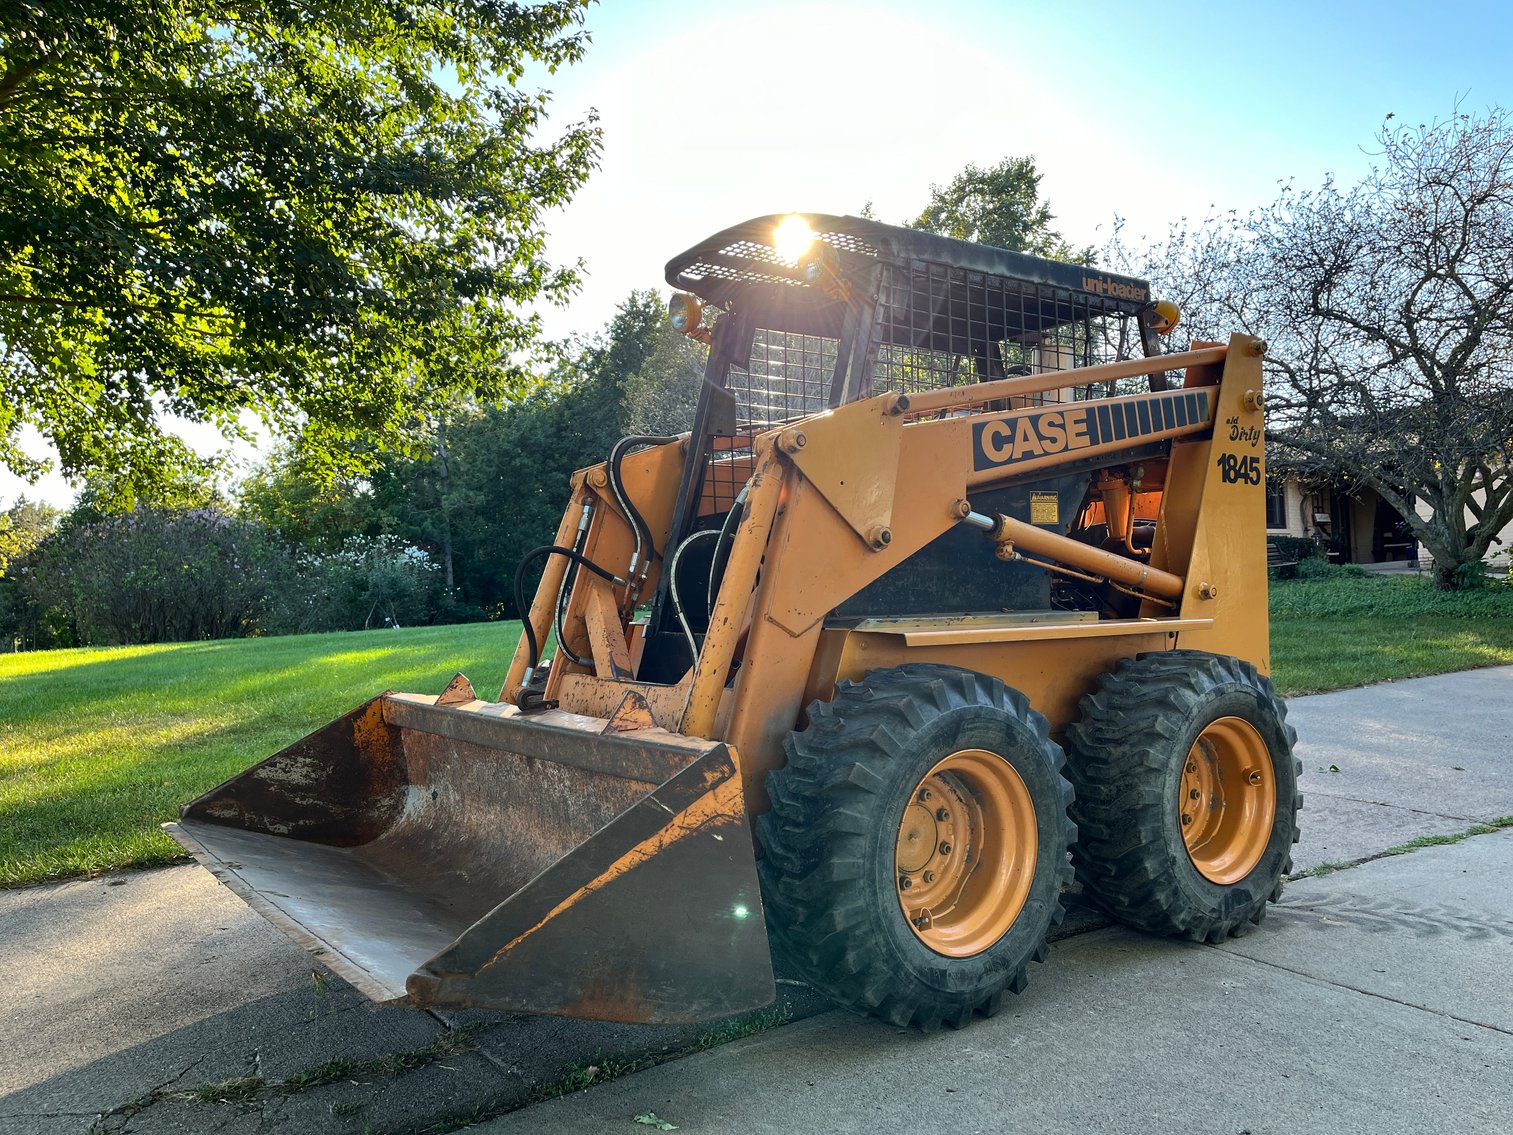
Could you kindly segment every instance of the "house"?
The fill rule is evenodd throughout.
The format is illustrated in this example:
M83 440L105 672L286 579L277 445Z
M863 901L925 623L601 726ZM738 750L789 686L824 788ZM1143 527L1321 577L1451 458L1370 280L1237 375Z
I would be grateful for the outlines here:
M1268 537L1285 536L1306 538L1322 545L1331 562L1366 564L1401 562L1415 567L1429 558L1398 513L1372 489L1357 486L1347 488L1316 473L1304 473L1291 468L1268 445L1268 462L1271 472L1267 479L1266 524ZM1501 531L1502 544L1494 544L1489 558L1505 564L1513 539L1513 523ZM1420 502L1419 514L1427 519L1430 510Z

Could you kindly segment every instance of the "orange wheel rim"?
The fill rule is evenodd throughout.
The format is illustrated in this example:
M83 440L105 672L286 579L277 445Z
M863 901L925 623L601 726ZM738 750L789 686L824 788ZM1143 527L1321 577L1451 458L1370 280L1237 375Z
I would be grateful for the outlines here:
M1223 885L1236 883L1254 869L1264 853L1272 833L1276 796L1276 781L1267 746L1255 727L1243 719L1231 716L1214 720L1199 735L1189 751L1181 778L1178 818L1187 852L1196 869L1209 881Z
M1035 808L1029 792L1016 770L999 755L978 748L955 752L937 764L916 786L900 823L895 858L895 882L901 908L914 934L933 951L949 957L968 957L988 949L1008 931L1025 905L1034 876L1038 847Z

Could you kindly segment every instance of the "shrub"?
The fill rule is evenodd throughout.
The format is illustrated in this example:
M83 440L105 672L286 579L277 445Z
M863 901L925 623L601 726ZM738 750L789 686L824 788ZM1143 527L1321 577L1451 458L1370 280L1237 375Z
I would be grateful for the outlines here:
M1323 555L1323 548L1311 538L1279 535L1268 537L1268 541L1276 546L1283 559L1301 564L1310 559L1321 559Z
M1385 617L1406 620L1428 617L1467 619L1507 619L1513 616L1513 584L1496 582L1472 591L1440 591L1428 577L1410 574L1372 575L1355 565L1323 566L1316 578L1303 578L1271 586L1270 608L1273 618L1328 620L1332 619Z
M268 628L275 633L304 633L388 625L401 626L434 622L449 606L439 567L424 551L392 535L373 538L350 538L333 554L304 553L296 559L296 582L272 605Z
M28 605L37 636L59 644L128 644L230 637L255 631L272 595L282 590L288 571L284 556L260 525L243 521L211 508L178 511L147 507L125 514L63 525L41 543L16 572L18 589Z

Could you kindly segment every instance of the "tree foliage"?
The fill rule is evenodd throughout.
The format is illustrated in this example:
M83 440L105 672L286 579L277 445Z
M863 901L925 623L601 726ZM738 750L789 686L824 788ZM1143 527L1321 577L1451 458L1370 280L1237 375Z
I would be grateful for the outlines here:
M323 479L321 469L303 459L302 441L283 446L241 486L238 497L243 514L256 517L300 550L327 553L339 548L348 536L390 534L425 550L439 565L453 604L449 617L514 614L511 583L515 563L528 549L550 541L566 507L571 473L604 460L617 439L629 433L678 432L690 428L706 348L671 330L662 297L652 290L631 293L600 336L564 348L559 362L532 393L501 408L458 407L434 419L428 446L412 455L384 455L368 474Z
M486 0L252 0L232 8L196 0L19 0L0 13L0 457L19 472L30 466L14 445L20 426L32 423L56 446L65 474L110 473L126 495L193 461L183 443L160 426L163 412L237 432L246 413L283 429L300 422L312 457L352 456L423 433L425 408L464 394L487 402L517 389L525 379L521 356L537 329L523 304L566 296L576 277L543 258L542 211L567 201L597 160L598 130L590 120L540 142L546 96L516 87L532 61L552 69L580 58L584 0L523 4Z
M29 500L23 495L10 507L0 514L0 577L4 576L11 563L27 555L52 532L58 521L61 511L43 502Z
M1479 580L1481 563L1501 529L1513 522L1513 124L1503 110L1417 126L1383 125L1374 167L1356 186L1340 186L1330 179L1315 191L1286 188L1274 203L1248 216L1218 218L1193 231L1180 230L1153 254L1145 270L1187 310L1194 337L1222 338L1236 329L1267 338L1269 436L1297 466L1340 483L1371 488L1395 510L1434 560L1436 581L1445 588Z
M944 187L931 184L930 202L909 227L941 235L1049 258L1087 264L1093 263L1093 249L1074 250L1051 225L1055 218L1048 205L1040 199L1041 176L1032 157L1007 157L993 166L981 167L970 163Z

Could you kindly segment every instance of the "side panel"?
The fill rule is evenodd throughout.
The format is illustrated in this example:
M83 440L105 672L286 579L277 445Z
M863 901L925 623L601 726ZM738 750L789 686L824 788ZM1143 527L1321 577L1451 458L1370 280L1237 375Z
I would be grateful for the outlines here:
M746 790L754 811L762 808L764 774L782 763L781 740L797 720L806 694L828 696L830 685L812 676L823 621L837 606L958 523L951 506L978 485L978 495L1011 477L1052 475L1059 464L1126 451L1131 444L1192 435L1209 429L1215 404L1213 387L1097 403L1120 408L1127 430L1079 434L1076 447L1036 456L1015 451L1007 465L978 468L976 435L989 425L1042 419L1045 410L941 418L907 424L899 440L896 467L871 464L873 452L891 452L891 446L873 445L879 427L864 407L852 418L847 407L836 411L806 440L804 461L813 461L816 446L836 446L853 456L858 476L895 479L890 542L878 550L871 549L792 464L762 571L762 584L750 620L745 662L736 677L734 711L725 738L741 751ZM837 676L858 676L869 667L925 658L993 673L1024 692L1058 727L1064 724L1094 677L1121 657L1176 645L1170 631L1141 636L1050 644L1013 643L889 650L873 645L851 647L876 653L872 661L838 669Z
M1178 647L1234 656L1253 663L1264 674L1270 674L1268 591L1265 537L1265 455L1263 414L1256 397L1262 390L1263 341L1237 334L1231 340L1218 397L1217 415L1212 439L1174 445L1160 530L1191 531L1191 557L1183 564L1183 548L1157 543L1152 564L1187 576L1180 615L1213 619L1211 628L1181 632Z
M1020 642L965 644L923 647L907 645L902 635L836 630L824 634L844 637L835 671L815 684L827 691L843 678L860 679L868 670L905 664L929 662L961 667L997 677L1026 695L1034 708L1049 719L1053 733L1060 733L1075 718L1078 699L1091 690L1098 676L1122 659L1140 653L1173 649L1178 632Z

